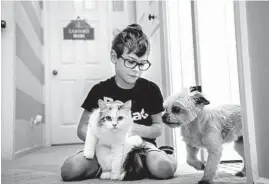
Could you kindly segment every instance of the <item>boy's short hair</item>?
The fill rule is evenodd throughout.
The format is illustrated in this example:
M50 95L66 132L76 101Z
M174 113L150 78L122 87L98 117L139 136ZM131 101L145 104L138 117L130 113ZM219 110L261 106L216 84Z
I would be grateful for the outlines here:
M113 49L116 53L118 59L123 53L125 48L129 49L128 50L128 54L132 52L138 56L139 57L143 56L149 51L150 47L148 37L144 34L140 25L136 24L133 24L129 25L119 33L117 34L112 42L112 51Z

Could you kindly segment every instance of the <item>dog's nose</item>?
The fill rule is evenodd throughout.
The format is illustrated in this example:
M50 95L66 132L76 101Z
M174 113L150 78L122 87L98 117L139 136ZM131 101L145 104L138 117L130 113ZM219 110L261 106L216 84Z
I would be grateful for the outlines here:
M168 114L166 113L162 116L162 120L165 122L167 120Z

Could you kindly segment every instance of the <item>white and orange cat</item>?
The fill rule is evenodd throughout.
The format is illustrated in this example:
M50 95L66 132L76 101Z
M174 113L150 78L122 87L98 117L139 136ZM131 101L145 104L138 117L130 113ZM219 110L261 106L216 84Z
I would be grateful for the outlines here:
M134 123L131 114L131 101L127 101L125 104L120 101L116 101L107 103L101 100L98 101L99 108L93 111L90 117L88 127L85 144L84 151L84 156L89 159L91 159L96 155L98 161L102 169L102 173L100 177L102 179L123 180L126 173L123 168L126 157L134 147L140 147L143 143L142 138L138 136L129 136L133 123Z

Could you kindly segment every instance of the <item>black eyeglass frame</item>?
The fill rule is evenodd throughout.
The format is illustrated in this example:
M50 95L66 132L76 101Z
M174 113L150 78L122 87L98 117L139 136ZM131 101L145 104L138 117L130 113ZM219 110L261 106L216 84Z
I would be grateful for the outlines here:
M139 67L143 65L146 63L139 63L134 60L128 59L121 56L119 57L122 58L124 61L124 66L127 68L133 69L138 65L139 70L144 71L148 70L150 68L151 64L148 60L144 60L142 61L146 61L148 65L148 68L146 69L142 69ZM136 64L132 67L127 66L126 63L128 61L134 61Z

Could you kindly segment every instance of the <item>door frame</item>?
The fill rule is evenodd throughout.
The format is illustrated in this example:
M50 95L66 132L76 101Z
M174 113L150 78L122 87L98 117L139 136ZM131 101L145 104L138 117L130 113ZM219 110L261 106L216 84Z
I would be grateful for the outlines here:
M252 91L250 63L248 37L247 13L246 10L246 1L235 1L234 4L235 20L236 42L238 63L238 67L239 87L241 95L240 94L240 99L242 110L242 115L244 138L245 158L245 162L247 170L247 183L250 184L254 183L257 184L269 184L269 179L260 176L259 173L257 155L256 143L255 128L254 109L252 95Z
M192 26L191 11L191 2L187 1L166 1L164 12L167 12L165 19L165 27L164 32L166 40L164 42L165 51L165 56L164 60L167 61L166 75L167 79L166 80L170 87L168 95L179 92L183 90L187 90L191 86L196 85L197 81L196 80L193 40ZM172 139L173 145L176 149L175 153L177 158L184 158L177 161L181 164L186 162L185 155L186 157L186 151L176 151L181 149L177 146L184 146L185 143L181 140L181 133L179 128L173 130ZM182 70L184 65L184 71ZM169 28L173 27L173 29ZM184 74L188 73L188 75ZM175 70L173 69L178 68Z
M43 137L43 145L47 147L52 145L52 131L53 125L52 127L51 106L52 106L51 99L51 75L50 56L51 53L50 48L50 32L49 34L50 26L50 14L49 5L50 1L44 1L43 4L44 10L43 8L44 34L44 62L45 78L44 90L45 111L45 115L46 123L44 124ZM107 30L109 34L108 39L112 39L112 25L111 21L108 21ZM108 3L108 17L111 17L112 13L112 1L107 1Z
M44 90L45 110L45 116L46 122L44 127L43 138L43 142L44 146L51 146L51 131L52 125L50 111L51 102L50 99L50 89L51 91L50 84L50 70L51 72L50 65L50 39L50 35L48 30L50 30L49 22L50 18L50 14L48 5L49 1L43 1L43 17L44 25L43 24L44 35L44 72L45 70L44 75L45 75L44 79L45 79L44 86Z
M162 79L163 93L164 99L172 94L172 90L171 71L171 63L169 57L169 39L167 39L169 35L168 31L167 30L168 26L166 25L168 24L167 19L167 1L160 1L159 4L159 14L160 20L159 24L160 28L160 41L161 45L160 46L160 50L164 53L162 54L161 55L161 60L163 61L162 74ZM169 145L175 147L175 143L174 136L175 138L174 130L170 129L170 128L165 126L164 131L164 137L165 145Z

